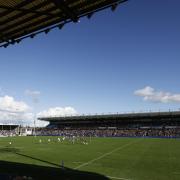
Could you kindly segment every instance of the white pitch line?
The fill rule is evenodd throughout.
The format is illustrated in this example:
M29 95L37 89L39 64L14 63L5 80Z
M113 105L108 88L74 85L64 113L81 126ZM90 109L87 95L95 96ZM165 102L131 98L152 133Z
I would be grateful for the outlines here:
M72 162L78 164L84 163L82 162Z
M129 180L131 179L117 177L107 176L108 178L120 180Z
M100 156L85 163L80 165L73 169L78 169L85 166L90 164L94 162L107 156L119 150L124 149L124 148L133 144L137 142L138 141L132 142L131 142L124 145L111 151Z

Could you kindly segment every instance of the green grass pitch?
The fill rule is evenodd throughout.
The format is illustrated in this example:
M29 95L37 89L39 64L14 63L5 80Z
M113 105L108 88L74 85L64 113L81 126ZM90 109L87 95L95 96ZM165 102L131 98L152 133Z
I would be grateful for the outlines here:
M180 180L180 139L131 138L92 138L91 142L87 145L78 143L72 144L68 142L58 142L57 137L8 137L4 138L0 138L0 173L13 173L18 170L15 168L19 165L22 171L21 173L26 173L31 171L31 168L37 167L46 168L38 175L48 177L50 170L54 170L54 174L62 168L58 167L63 163L68 170L64 174L72 173L72 176L66 179L72 179L77 176L73 174L73 173L80 172L78 173L89 172L100 175L99 178L93 178L93 180L97 179L101 179L100 176L107 177L107 179L136 180ZM33 170L36 177L38 174ZM51 138L51 142L47 141ZM82 179L77 177L76 179ZM41 139L41 144L39 141Z

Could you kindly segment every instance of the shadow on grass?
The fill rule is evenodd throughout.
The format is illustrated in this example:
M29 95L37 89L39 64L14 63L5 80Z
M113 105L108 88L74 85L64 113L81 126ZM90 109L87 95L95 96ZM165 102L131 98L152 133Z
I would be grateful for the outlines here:
M15 152L15 154L20 156L28 158L34 160L42 162L48 164L52 166L59 167L60 165L50 162L44 160L34 157L27 155L17 152Z
M0 153L18 153L19 151L19 149L13 147L5 146L7 147L0 148Z
M18 163L16 162L0 161L0 180L20 180L24 179L41 180L57 180L55 179L62 180L108 180L108 178L102 175L96 173L81 171L68 168L64 167L65 168L61 168L60 165L56 164L34 157L20 153L18 149L14 148L5 147L0 149L0 153L4 152L8 152L12 153L28 158L42 162L43 162L50 165L55 167L49 167L31 164ZM21 177L26 176L26 179Z
M16 179L15 177L19 176L18 180L20 179L24 179L41 180L57 180L55 179L62 180L108 180L108 178L102 175L96 173L92 173L83 171L74 170L67 168L61 169L63 168L52 167L48 167L35 165L29 164L18 163L14 162L0 161L0 179L8 180ZM19 178L25 176L29 178L21 178Z

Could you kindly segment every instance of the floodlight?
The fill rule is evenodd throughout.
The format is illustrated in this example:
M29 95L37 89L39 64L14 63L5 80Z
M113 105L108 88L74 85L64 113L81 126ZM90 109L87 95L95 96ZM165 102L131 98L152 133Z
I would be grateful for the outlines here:
M79 18L77 16L73 21L74 23L78 23L79 22Z
M13 38L10 42L11 44L15 44L16 42Z
M63 23L61 24L59 24L58 27L60 29L62 29L65 24Z
M90 20L93 15L93 13L89 13L87 16L88 20L89 18Z
M21 39L17 39L16 42L16 43L20 43L21 41Z
M115 11L118 5L117 3L116 3L112 5L111 8L112 11Z
M10 44L6 43L8 44L4 44L3 47L6 48L8 48L6 47Z
M36 34L31 34L30 37L31 38L33 39L34 38Z
M46 33L44 34L48 34L50 31L49 27L48 30L47 28L44 32Z

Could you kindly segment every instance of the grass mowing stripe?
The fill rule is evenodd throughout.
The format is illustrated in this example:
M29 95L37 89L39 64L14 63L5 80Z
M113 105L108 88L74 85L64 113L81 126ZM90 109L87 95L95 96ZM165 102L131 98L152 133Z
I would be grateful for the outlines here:
M132 180L130 179L117 177L107 176L108 178L120 180Z
M80 165L73 169L75 169L75 170L88 165L94 162L107 156L119 150L124 149L124 148L136 143L141 140L143 139L141 139L134 142L131 142L124 145L113 150L98 157L87 162Z

